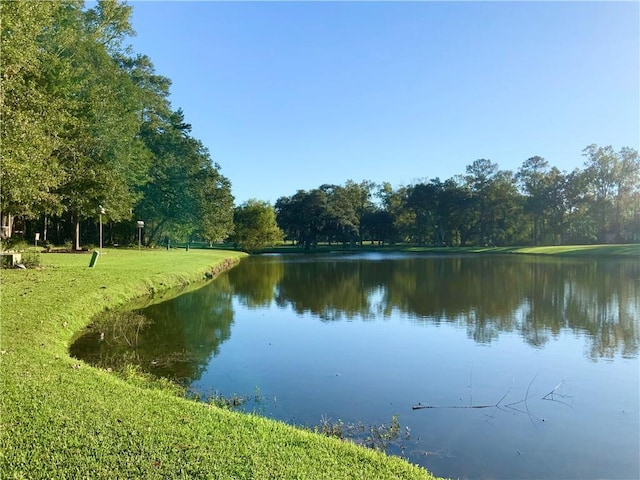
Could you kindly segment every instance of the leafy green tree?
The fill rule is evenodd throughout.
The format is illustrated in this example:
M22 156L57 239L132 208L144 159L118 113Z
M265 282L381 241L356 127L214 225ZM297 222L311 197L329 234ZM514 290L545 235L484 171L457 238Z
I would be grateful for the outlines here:
M199 197L199 208L202 213L200 221L200 229L197 233L197 235L211 244L222 241L230 235L233 231L233 225L234 209L233 205L234 199L231 193L231 185L228 179L219 173L219 165L214 167L207 167L201 171L200 175L202 179L197 185Z
M327 193L321 189L315 189L310 191L300 190L290 197L282 197L277 200L275 205L276 217L278 225L285 233L288 238L295 241L307 250L315 247L326 231L328 219L328 202Z
M431 244L438 245L442 244L443 239L442 230L442 219L440 208L440 202L442 185L439 179L434 179L427 183L419 183L410 187L408 191L408 196L406 200L408 208L414 212L414 242L421 244Z
M490 211L489 201L490 189L493 180L498 171L498 165L486 159L478 159L470 165L466 167L466 182L472 193L473 199L474 220L473 225L478 244L483 245L489 243L490 232L492 228L492 215Z
M361 229L363 232L363 236L365 236L373 243L377 241L380 245L386 243L393 244L397 236L397 232L394 226L394 220L391 214L385 210L378 208L365 213L361 220Z
M611 146L602 147L592 144L587 147L583 150L583 154L587 159L585 163L585 173L588 179L589 191L591 195L591 209L593 213L595 222L599 227L598 237L600 241L604 241L607 234L612 232L615 228L613 216L613 199L616 194L616 188L617 184L616 179L618 164L616 154Z
M183 239L195 235L213 242L226 237L232 229L233 203L230 183L213 163L202 143L191 137L181 111L173 112L168 101L170 80L156 74L149 58L143 55L132 56L123 41L134 33L129 22L131 7L113 0L100 0L87 9L81 1L70 0L57 2L1 2L2 24L2 89L0 93L2 154L0 167L0 209L4 235L11 235L12 217L35 218L45 216L54 220L57 231L66 230L63 239L74 238L74 248L80 249L80 229L96 223L100 204L108 211L103 219L126 236L127 224L134 209L139 218L148 222L146 231L149 241L156 242L163 236Z
M444 235L444 244L451 246L465 246L469 240L472 231L473 213L471 206L473 201L470 189L459 179L452 178L445 181L442 186L442 190L440 194L439 204L441 215L441 223Z
M556 167L552 167L549 171L545 178L547 203L545 214L545 220L548 231L548 243L557 244L561 244L563 240L563 234L566 227L566 199L565 194L566 176Z
M621 231L617 231L618 235L620 241L640 240L640 158L637 150L628 147L624 147L618 152L620 167L620 171L617 177L616 216L619 220L618 224ZM622 237L623 232L627 235Z
M357 218L358 238L361 246L364 239L365 227L364 222L364 218L376 210L373 200L374 191L376 187L375 182L364 180L358 184L349 179L344 186L345 193L354 209L354 212Z
M321 233L322 239L329 242L336 242L347 243L356 241L359 237L360 221L353 198L350 191L341 186L331 185L323 185L319 188L326 196L325 226Z
M75 226L75 248L80 249L80 223L82 219L95 217L98 205L103 205L108 209L110 218L115 221L127 219L138 198L134 187L142 182L147 169L147 152L138 135L139 127L138 112L142 109L136 85L112 56L120 52L122 40L133 32L128 21L131 9L114 1L99 1L94 8L84 11L74 3L59 11L55 19L55 26L44 35L44 43L56 52L56 57L48 66L48 74L70 116L60 134L61 144L56 153L62 167L65 180L57 190L64 206Z
M589 243L597 241L597 227L594 222L593 217L590 213L591 197L588 191L589 178L584 171L577 168L565 176L563 196L565 203L566 226L564 228L566 243Z
M2 153L0 157L0 211L2 215L3 236L11 236L12 216L17 215L32 218L43 212L61 212L60 197L53 191L63 182L63 172L55 153L61 144L58 133L68 116L61 101L55 94L55 87L49 80L46 73L55 53L43 41L46 32L53 29L58 13L66 5L55 2L33 2L1 1L0 5L1 29L1 52L0 73L2 84L0 91L0 141L2 145Z
M413 227L415 220L415 213L411 209L407 208L407 198L409 190L408 187L402 186L395 190L392 187L388 182L384 182L380 188L378 194L381 200L384 209L393 219L393 227L397 235L394 241L410 241L413 237Z
M198 228L204 194L198 194L198 185L202 178L202 172L212 165L207 151L199 141L190 137L191 125L184 122L184 113L179 110L162 119L162 124L146 123L142 128L142 137L152 156L147 182L140 188L141 198L135 209L136 215L145 222L146 235L148 243L158 243L164 238L179 241L187 240Z
M123 71L127 72L131 79L139 89L138 93L140 98L142 108L138 113L141 125L148 129L153 129L162 130L166 121L173 113L168 99L170 92L171 80L156 73L155 68L150 58L145 55L137 55L133 57L126 55L118 54L114 56Z
M275 210L269 203L252 199L235 208L234 213L234 233L231 238L233 242L243 250L248 252L252 252L277 243L283 240L284 234L277 224Z
M586 158L584 171L587 181L588 191L591 197L590 210L593 216L593 221L598 227L598 236L600 241L622 241L623 233L626 229L626 225L634 214L634 202L639 188L640 178L640 164L637 151L627 147L622 148L619 152L615 152L612 146L600 147L592 143L582 151Z
M614 180L615 184L614 209L613 215L614 219L615 241L625 241L631 231L630 223L632 222L638 211L637 199L640 192L640 159L636 150L628 147L623 147L616 155Z
M547 192L548 188L546 179L549 169L548 162L543 158L539 156L534 156L525 161L518 171L516 177L522 186L523 190L527 196L525 202L525 211L531 216L532 228L532 243L537 245L541 243L545 233L545 227L546 213L548 206L548 201Z
M155 68L148 57L139 55L134 58L121 57L121 63L139 88L143 107L139 113L141 124L140 135L151 155L151 165L144 184L139 188L141 199L135 209L136 215L146 222L147 241L157 243L165 239L181 241L199 238L211 243L225 239L233 230L233 200L230 181L220 173L220 166L212 161L208 151L201 142L191 136L191 125L185 122L184 115L180 109L172 111L168 100L170 80L155 73Z
M525 236L520 233L526 230L523 214L523 199L518 191L515 178L512 172L507 170L502 170L497 172L491 183L489 190L488 203L489 233L488 240L490 244L495 245L520 244L525 241Z
M274 207L276 214L276 218L278 225L283 231L285 235L285 240L289 240L300 243L302 235L302 221L301 223L302 207L301 196L307 193L300 189L295 195L289 197L285 196L279 198L276 202Z

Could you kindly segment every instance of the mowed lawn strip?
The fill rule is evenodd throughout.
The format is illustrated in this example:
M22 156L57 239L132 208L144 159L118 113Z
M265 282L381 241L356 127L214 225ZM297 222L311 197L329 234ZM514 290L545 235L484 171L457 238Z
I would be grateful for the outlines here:
M2 270L0 308L0 478L208 478L231 479L433 479L426 471L402 460L335 439L327 438L261 417L233 412L184 399L172 393L168 385L162 387L134 376L129 381L69 357L68 348L74 336L100 311L118 306L133 298L173 287L202 281L214 268L241 259L242 253L210 250L127 250L105 249L94 268L88 268L90 254L40 254L43 270Z
M403 244L379 246L366 243L362 246L344 246L340 244L328 245L322 244L307 252L300 246L287 245L265 248L261 253L316 253L339 252L343 251L351 253L363 252L376 252L380 253L393 252L429 253L439 255L482 254L516 254L539 255L552 255L566 257L628 257L640 259L640 244L573 245L529 247L516 246L494 247L439 247L407 245Z

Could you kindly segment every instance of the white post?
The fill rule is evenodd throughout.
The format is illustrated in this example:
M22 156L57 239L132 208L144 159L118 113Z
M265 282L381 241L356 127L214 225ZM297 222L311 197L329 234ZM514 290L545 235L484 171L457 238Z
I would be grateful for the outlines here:
M105 210L102 205L99 205L99 247L100 253L102 253L103 243L103 232L102 219L102 215L105 214Z
M144 222L142 221L137 221L138 232L139 242L139 250L140 252L141 244L141 233L142 229L144 226Z

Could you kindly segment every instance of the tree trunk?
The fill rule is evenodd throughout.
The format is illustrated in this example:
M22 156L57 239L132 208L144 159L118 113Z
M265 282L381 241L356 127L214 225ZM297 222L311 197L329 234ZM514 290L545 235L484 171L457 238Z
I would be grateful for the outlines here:
M5 213L0 214L1 218L1 227L0 238L4 239L11 238L13 229L13 225L14 215Z

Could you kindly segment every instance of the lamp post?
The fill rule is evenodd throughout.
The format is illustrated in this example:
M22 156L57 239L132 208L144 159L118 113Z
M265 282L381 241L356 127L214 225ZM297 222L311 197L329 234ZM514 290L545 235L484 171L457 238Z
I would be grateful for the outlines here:
M144 226L144 221L137 221L138 234L139 240L138 244L139 248L139 252L140 251L141 245L141 233L142 229Z
M102 253L103 243L103 234L102 219L102 215L106 213L105 208L101 205L98 206L99 218L99 248L101 253Z

